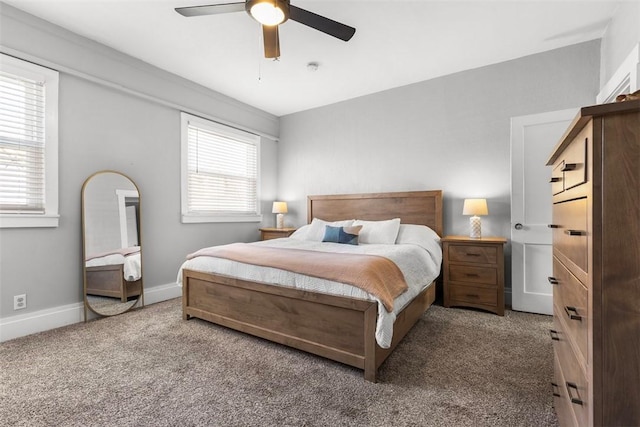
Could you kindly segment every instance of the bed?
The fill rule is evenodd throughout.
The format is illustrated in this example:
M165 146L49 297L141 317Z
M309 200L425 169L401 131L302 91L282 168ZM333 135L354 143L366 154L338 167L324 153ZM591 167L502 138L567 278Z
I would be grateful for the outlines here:
M383 348L378 342L380 305L378 301L359 297L335 295L284 286L277 286L258 280L249 280L231 275L200 271L190 268L186 262L181 269L183 319L197 318L299 349L364 370L364 379L376 383L377 370L435 299L435 278L440 272L440 263L435 274L411 300L404 303L391 326L392 332L387 348ZM331 222L353 217L365 221L381 221L399 217L402 224L425 225L441 236L443 231L442 214L442 191L424 191L320 196L309 196L307 206L308 223L317 218Z
M107 297L118 298L121 302L125 302L131 297L136 297L140 295L142 291L141 266L140 247L133 247L108 252L90 256L85 260L86 282L86 294Z

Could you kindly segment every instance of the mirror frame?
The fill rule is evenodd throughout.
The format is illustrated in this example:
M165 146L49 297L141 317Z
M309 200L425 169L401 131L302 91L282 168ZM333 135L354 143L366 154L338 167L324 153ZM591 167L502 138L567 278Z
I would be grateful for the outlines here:
M135 188L138 194L138 216L137 220L138 230L138 244L140 248L140 256L142 259L142 236L141 217L142 207L140 190L136 183L131 178L125 174L114 170L101 170L90 175L84 182L81 189L81 225L82 247L82 260L83 286L84 317L84 321L88 322L88 311L102 317L109 317L125 313L138 307L144 307L143 264L141 260L140 265L140 293L135 300L129 301L134 303L122 311L115 313L108 313L100 312L90 305L87 296L87 275L86 258L87 254L86 231L86 223L85 192L88 185L92 179L99 175L106 174L116 174L128 180Z

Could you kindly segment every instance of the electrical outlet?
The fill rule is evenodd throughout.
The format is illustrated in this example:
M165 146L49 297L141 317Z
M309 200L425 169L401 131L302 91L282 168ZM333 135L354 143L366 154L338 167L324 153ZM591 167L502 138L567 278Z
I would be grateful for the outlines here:
M27 306L27 298L26 294L20 294L22 295L18 295L14 296L14 310L25 309Z

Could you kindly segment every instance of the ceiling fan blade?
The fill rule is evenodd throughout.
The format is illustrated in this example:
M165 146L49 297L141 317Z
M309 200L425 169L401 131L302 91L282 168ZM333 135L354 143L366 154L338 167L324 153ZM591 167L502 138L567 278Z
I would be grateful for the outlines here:
M344 41L349 41L355 33L356 29L346 25L306 10L290 5L290 19L313 28Z
M276 58L280 57L279 36L278 27L277 25L271 26L267 26L263 25L264 52L265 58Z
M182 15L186 17L200 16L218 14L236 12L245 11L245 2L238 2L236 3L232 3L209 5L186 7L175 8L175 11Z

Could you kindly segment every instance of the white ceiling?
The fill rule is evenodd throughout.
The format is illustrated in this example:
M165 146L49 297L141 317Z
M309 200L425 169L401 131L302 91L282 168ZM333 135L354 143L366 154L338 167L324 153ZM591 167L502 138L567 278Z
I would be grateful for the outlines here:
M281 58L277 61L263 59L260 26L244 12L200 17L185 18L174 11L175 7L234 2L226 0L2 0L9 4L60 26L248 104L279 116L445 75L512 59L601 37L617 6L617 1L548 1L366 0L291 0L294 5L354 27L358 30L350 42L344 42L293 21L286 22L280 26ZM319 68L314 73L307 69L308 62L318 62Z

